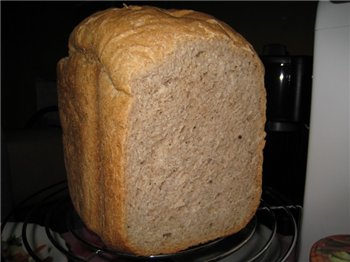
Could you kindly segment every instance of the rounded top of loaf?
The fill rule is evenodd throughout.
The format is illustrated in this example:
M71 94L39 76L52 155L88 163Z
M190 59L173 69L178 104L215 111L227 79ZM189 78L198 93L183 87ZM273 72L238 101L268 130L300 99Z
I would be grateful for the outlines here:
M71 56L76 52L84 53L88 57L95 59L100 62L108 73L113 83L119 89L127 93L131 93L127 84L135 73L144 72L149 66L157 64L165 59L168 54L172 53L176 46L191 39L205 39L220 38L231 42L233 48L238 48L246 51L255 54L253 47L239 34L226 24L209 15L197 11L187 10L162 9L148 6L126 6L123 8L112 8L101 11L94 14L82 21L73 31L70 37L69 44L69 52Z

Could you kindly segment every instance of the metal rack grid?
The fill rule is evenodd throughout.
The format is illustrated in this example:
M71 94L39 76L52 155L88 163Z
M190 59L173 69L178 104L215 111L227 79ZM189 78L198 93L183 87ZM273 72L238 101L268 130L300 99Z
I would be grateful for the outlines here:
M302 207L290 205L271 206L263 200L255 216L246 227L239 232L229 237L221 238L203 245L197 246L175 254L157 255L146 257L142 257L127 253L109 249L100 241L96 242L97 236L86 228L72 206L69 196L66 181L62 181L36 193L21 203L3 222L1 226L2 232L8 222L13 218L17 210L26 207L23 218L22 235L23 244L29 255L36 261L43 261L35 252L28 240L27 224L41 217L39 223L43 225L47 236L53 245L57 249L70 261L89 261L98 257L105 260L121 261L125 262L132 261L174 261L208 262L217 261L243 261L247 262L254 261L287 261L296 248L298 233L297 219L293 213L300 213ZM80 246L90 251L88 256L82 256L76 253L67 244L63 245L56 238L54 232L68 232ZM96 241L91 241L90 235Z

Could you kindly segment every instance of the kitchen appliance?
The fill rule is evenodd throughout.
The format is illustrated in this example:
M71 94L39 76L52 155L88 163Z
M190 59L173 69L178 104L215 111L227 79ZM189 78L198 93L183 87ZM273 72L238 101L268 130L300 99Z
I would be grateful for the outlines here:
M321 1L318 6L315 30L315 38L313 80L308 158L301 232L300 252L299 261L308 261L309 251L313 243L327 236L337 234L350 234L350 121L350 1L331 2Z
M266 135L266 145L264 151L264 155L263 178L264 188L268 188L283 196L291 203L302 205L303 201L304 185L306 168L309 128L310 104L312 72L312 57L308 56L289 56L285 47L278 45L266 46L265 53L261 58L265 68L265 85L267 93L267 112Z

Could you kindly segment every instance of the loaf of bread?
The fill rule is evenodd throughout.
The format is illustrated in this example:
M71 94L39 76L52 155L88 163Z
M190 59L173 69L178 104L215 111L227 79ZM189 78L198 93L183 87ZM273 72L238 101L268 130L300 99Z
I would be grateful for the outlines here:
M101 11L87 18L74 29L69 40L69 56L58 62L58 88L60 117L62 126L65 161L70 195L75 208L86 226L100 236L109 248L144 256L177 252L239 231L251 220L257 209L261 196L265 114L264 68L256 53L246 40L227 25L206 14L188 10L165 10L153 7L130 6Z

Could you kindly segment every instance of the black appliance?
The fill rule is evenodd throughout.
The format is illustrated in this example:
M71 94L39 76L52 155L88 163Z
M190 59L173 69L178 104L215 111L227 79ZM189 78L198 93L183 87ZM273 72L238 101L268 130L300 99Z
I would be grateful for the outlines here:
M289 56L283 47L278 46L265 48L265 53L261 58L265 68L265 85L267 93L267 102L266 143L264 151L263 178L264 188L272 190L291 203L302 205L303 201L306 169L309 128L311 95L312 73L312 57L308 56Z

